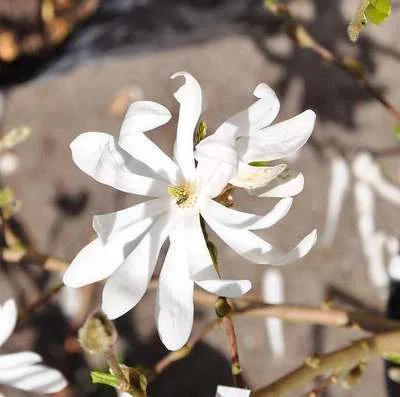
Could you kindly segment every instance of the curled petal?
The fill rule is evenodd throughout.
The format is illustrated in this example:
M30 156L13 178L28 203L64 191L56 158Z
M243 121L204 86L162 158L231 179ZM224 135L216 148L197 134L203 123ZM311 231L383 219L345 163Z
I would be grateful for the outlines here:
M110 276L124 261L135 248L141 240L142 236L148 231L157 218L148 218L136 223L116 235L113 240L105 244L98 238L94 240L82 249L74 259L68 268L64 275L63 280L66 285L73 288L78 288L104 279Z
M160 250L168 235L170 226L173 222L169 213L160 217L151 227L134 250L127 256L125 260L112 275L107 281L103 290L102 299L102 309L110 319L118 318L127 312L137 304L143 296L153 273L154 269Z
M183 229L181 227L174 235L170 237L171 242L160 275L156 303L156 314L157 326L160 337L165 346L170 350L177 350L183 346L187 341L191 333L193 321L193 282L190 277L188 267L185 242L182 236Z
M230 180L230 183L235 186L247 189L255 189L263 187L272 181L276 178L286 170L287 166L286 164L281 164L276 166L268 167L259 167L251 166L241 162L239 166L238 172L235 177Z
M14 330L17 320L17 307L14 299L8 299L4 304L0 306L0 346L2 346L8 339Z
M143 133L154 129L167 123L170 119L171 115L167 108L157 103L149 101L140 101L132 104L129 108L122 125L118 142L120 146L136 159L150 167L152 171L162 179L168 180L172 183L176 183L179 175L179 170L175 163L155 144Z
M238 211L224 206L208 198L204 198L203 204L201 208L211 217L218 222L228 227L251 230L255 230L268 228L274 225L284 218L290 209L293 202L292 198L288 197L279 201L270 212L263 216Z
M169 185L168 182L141 175L135 174L131 168L132 164L132 160L127 153L122 150L115 142L114 138L109 134L94 132L89 132L79 135L70 145L73 160L79 168L99 182L110 186L122 191L139 195L158 196L164 195Z
M265 187L249 190L248 189L248 193L253 196L262 197L280 198L281 197L292 197L298 194L303 190L304 186L304 177L302 173L296 173L289 169L287 169L279 175L267 185Z
M204 218L210 226L224 242L240 255L251 262L259 264L278 265L282 265L296 261L305 256L311 249L315 245L317 236L316 230L313 231L302 240L299 244L286 254L283 254L271 245L250 231L242 229L236 229L225 226L211 218L208 214L203 214Z
M254 91L254 95L260 99L253 104L248 108L234 115L221 125L215 132L216 136L230 139L238 137L251 135L254 133L270 124L276 117L280 109L279 101L274 91L264 83L260 83Z
M173 79L180 76L184 77L185 83L176 91L174 95L180 105L179 117L178 121L176 142L175 149L175 159L181 170L185 179L190 180L193 176L195 170L195 166L193 152L193 140L194 132L202 110L202 94L200 86L196 79L190 74L186 72L178 72L171 77Z
M238 147L239 157L243 162L248 163L255 161L264 160L269 161L277 159L293 154L303 146L309 138L313 130L316 117L315 112L308 110L290 119L268 127L249 137L238 138Z

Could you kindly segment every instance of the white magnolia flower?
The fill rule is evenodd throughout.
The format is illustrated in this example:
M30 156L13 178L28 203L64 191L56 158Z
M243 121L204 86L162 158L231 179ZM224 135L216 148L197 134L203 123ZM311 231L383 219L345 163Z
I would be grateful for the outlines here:
M177 349L184 345L190 335L193 319L193 288L195 283L208 291L221 296L237 297L248 291L252 284L247 280L221 280L214 267L201 228L200 215L225 243L247 260L261 264L283 264L297 260L307 254L315 243L316 235L315 230L307 236L288 254L283 254L251 231L271 227L285 216L293 202L291 198L283 199L264 217L227 208L212 199L222 192L226 184L224 173L217 169L211 169L208 159L200 159L196 168L193 150L193 136L201 112L202 94L198 83L189 73L181 72L172 77L183 76L186 81L175 94L180 110L173 161L143 134L170 121L171 114L163 105L143 100L131 105L123 123L118 141L108 134L93 132L81 134L71 144L73 161L84 171L97 180L122 191L156 198L117 212L93 217L93 226L98 236L77 255L64 276L66 286L79 287L107 278L102 297L102 308L109 318L114 319L124 314L138 303L144 294L153 273L158 255L164 242L169 238L170 244L160 275L156 306L157 323L160 337L168 349ZM211 153L220 154L212 144ZM283 135L282 150L287 139ZM221 161L221 170L226 162Z
M67 383L62 374L58 371L38 363L42 361L41 356L36 353L28 351L0 355L0 384L10 386L19 389L39 393L54 393L59 391L66 387ZM14 300L10 299L0 306L0 347L5 343L15 329L17 318L17 308Z
M254 95L259 99L248 108L231 117L218 128L214 134L204 139L196 148L196 158L203 161L203 167L208 169L209 175L214 176L217 169L221 185L225 186L228 182L235 186L248 189L250 194L262 197L288 197L296 195L302 191L304 184L304 175L288 169L287 164L267 165L265 163L293 155L307 142L314 128L316 116L312 110L308 110L288 120L270 126L278 114L280 106L279 101L272 89L262 82L254 89ZM217 183L214 188L220 189Z
M249 397L252 390L223 386L218 386L216 394L216 397Z

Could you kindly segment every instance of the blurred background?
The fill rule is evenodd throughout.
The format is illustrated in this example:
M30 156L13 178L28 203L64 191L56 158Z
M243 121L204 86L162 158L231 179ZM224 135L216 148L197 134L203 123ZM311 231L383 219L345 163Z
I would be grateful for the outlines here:
M385 179L396 188L400 181L395 118L352 77L307 49L301 48L287 35L282 18L271 13L257 0L0 0L0 55L1 127L2 133L25 124L32 130L27 141L0 155L1 184L12 189L20 205L13 222L40 252L70 260L93 236L91 217L95 214L114 211L141 201L93 181L73 164L68 145L79 132L102 131L117 134L127 107L132 101L144 99L160 102L172 111L173 121L151 137L166 151L171 152L175 134L178 106L172 95L177 85L168 78L175 72L185 70L193 74L201 84L208 104L204 117L211 131L230 116L253 102L252 91L258 83L265 82L276 90L281 102L280 122L310 107L317 113L317 123L312 139L289 164L305 174L305 187L289 214L278 226L260 235L283 249L288 249L315 227L324 236L330 191L339 189L333 182L332 165L338 158L349 167L349 182L340 213L336 235L323 241L301 262L281 269L287 303L318 305L328 299L341 306L385 314L390 285L385 269L389 261L388 253L375 269L361 240L358 228L359 212L352 193L355 177L350 169L359 150L366 148L376 153L393 147L394 155L376 157ZM377 89L395 105L400 103L398 66L400 53L397 1L393 5L393 16L382 26L367 26L356 44L350 43L345 32L359 2L355 0L294 0L287 2L292 13L319 43L339 56L357 57ZM60 369L71 381L71 389L63 393L72 396L116 395L113 389L91 385L87 365L100 369L103 364L82 354L74 339L76 328L99 301L99 285L78 291L62 290L49 306L26 319L3 351L31 347L42 353L47 363ZM285 353L280 355L271 344L264 320L237 317L236 324L244 376L252 388L262 387L299 365L307 355L334 350L362 335L352 331L285 323L284 330ZM231 384L229 355L223 329L217 329L186 359L172 366L150 386L150 396L213 397L217 384ZM121 334L121 351L127 364L154 365L166 352L155 332L154 309L155 292L148 292L137 308L116 322ZM11 264L2 260L0 276L2 302L13 294L23 307L28 307L61 278L57 274L41 272L35 263ZM248 263L229 250L215 236L224 275L252 279L254 295L261 296L264 267ZM323 396L387 396L383 361L377 360L370 364L359 385L349 391L334 385ZM399 236L399 199L388 201L377 195L376 208L376 229L394 238ZM238 208L264 213L275 203L272 199L255 199L238 191L233 197ZM212 310L197 305L195 331L215 315ZM11 397L22 393L0 386L0 390ZM347 179L344 171L335 181Z

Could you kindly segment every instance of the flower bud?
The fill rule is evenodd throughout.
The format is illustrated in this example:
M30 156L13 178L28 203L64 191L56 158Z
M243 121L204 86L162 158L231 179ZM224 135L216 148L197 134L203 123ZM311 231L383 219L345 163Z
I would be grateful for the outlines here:
M91 353L104 353L110 350L116 341L117 337L117 332L114 325L106 316L103 312L97 311L89 317L79 331L78 338L80 343L83 348Z
M128 380L131 387L134 391L135 392L135 396L146 396L147 386L148 384L146 376L140 371L137 369L133 367L129 367L127 366L121 365L121 369L125 376Z
M366 364L364 363L360 363L349 371L342 381L342 387L347 390L351 389L358 384L359 381L366 368Z
M233 309L231 305L225 297L218 297L216 301L215 306L216 313L219 318L223 318L228 316L231 314Z

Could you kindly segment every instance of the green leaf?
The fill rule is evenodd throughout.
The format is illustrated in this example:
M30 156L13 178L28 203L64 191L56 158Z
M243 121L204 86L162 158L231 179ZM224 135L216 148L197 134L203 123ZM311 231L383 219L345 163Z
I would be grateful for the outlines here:
M396 364L400 364L400 354L385 354L383 357L384 359L388 361Z
M99 371L91 371L91 377L92 383L97 384L105 384L113 387L117 387L118 383L118 381L115 376L109 373L107 373Z
M250 166L259 167L266 167L268 166L268 162L266 161L253 161L249 163Z
M395 137L398 139L396 140L400 140L400 124L396 124L394 131Z
M391 0L370 0L370 5L371 5L384 14L388 16L390 16L391 12Z
M376 24L380 24L386 20L390 16L391 12L391 0L371 0L365 12L365 16L369 22Z

